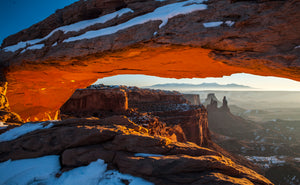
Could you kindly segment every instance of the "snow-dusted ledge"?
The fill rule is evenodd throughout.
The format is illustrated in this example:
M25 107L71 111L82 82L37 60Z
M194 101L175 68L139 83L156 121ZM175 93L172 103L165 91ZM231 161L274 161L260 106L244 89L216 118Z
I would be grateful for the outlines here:
M217 21L215 22L211 22L203 23L203 25L205 28L216 27L221 26L219 25L225 24L230 27L234 25L236 23L233 21L223 21L225 22L221 21Z
M124 23L114 26L101 29L93 31L89 31L81 35L75 37L71 37L63 41L66 42L70 42L85 39L89 39L102 36L113 34L121 30L123 30L136 25L143 24L150 21L154 21L159 20L163 22L159 25L159 28L161 28L167 24L168 20L169 19L178 15L187 14L191 13L195 11L203 10L207 8L207 5L203 4L200 4L207 0L188 0L182 2L174 3L159 7L152 12L133 18L130 20Z
M46 126L44 126L45 122L42 122L38 123L27 123L19 127L14 128L5 132L0 135L0 142L9 141L13 140L19 137L28 133L36 130L43 129L51 128L53 125L53 123L50 123Z
M105 23L115 18L120 17L124 14L131 12L133 12L134 11L128 8L123 8L125 9L122 9L112 13L104 15L94 19L82 21L72 24L56 28L45 37L40 39L36 39L23 42L19 42L18 44L10 46L4 48L4 51L8 52L9 51L14 52L18 50L19 49L24 48L29 45L34 45L47 39L52 36L55 32L60 31L64 31L62 32L67 33L73 31L79 31L93 25L101 23ZM32 49L34 48L39 49L41 48L36 48L37 45L35 46L31 46L31 50Z
M36 44L38 45L33 45L21 51L21 53L23 53L28 50L36 50L41 49L46 45L44 44Z
M117 171L113 170L107 171L107 166L103 160L99 159L96 161L91 163L87 166L79 167L69 171L62 173L60 177L56 177L56 174L59 173L60 167L59 156L55 155L51 156L46 156L38 158L29 159L25 159L13 161L9 160L5 162L0 163L0 184L12 184L19 185L34 184L57 185L83 185L123 185L122 180L127 180L129 183L129 185L153 185L153 183L148 182L141 178L130 176L132 175L122 174Z

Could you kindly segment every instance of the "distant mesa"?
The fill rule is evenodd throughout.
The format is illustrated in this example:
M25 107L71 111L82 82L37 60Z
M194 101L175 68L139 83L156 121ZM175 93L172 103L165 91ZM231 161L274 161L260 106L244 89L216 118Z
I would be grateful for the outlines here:
M180 89L184 88L189 89L254 89L253 87L242 85L231 83L233 84L226 84L224 85L216 83L206 83L198 84L180 83L168 83L164 84L156 84L149 87L153 88L157 88L172 89Z

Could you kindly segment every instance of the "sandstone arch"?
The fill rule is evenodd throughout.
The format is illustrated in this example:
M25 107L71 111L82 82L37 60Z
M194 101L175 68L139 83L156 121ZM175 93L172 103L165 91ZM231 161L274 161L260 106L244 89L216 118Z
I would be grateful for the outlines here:
M207 6L207 9L194 11L187 14L180 14L169 18L167 24L160 28L161 20L148 21L143 24L138 24L106 36L80 40L73 42L64 42L64 40L84 33L90 30L101 29L124 23L142 15L153 12L158 8L175 2L171 0L162 2L154 1L139 1L133 0L123 1L119 0L111 1L92 0L92 1L80 1L58 11L43 21L21 32L7 38L3 43L0 55L2 70L8 83L8 90L7 95L12 110L18 113L25 119L41 119L54 116L55 112L77 88L84 88L100 78L118 74L143 74L164 77L186 78L199 77L216 77L241 72L263 75L280 76L300 81L299 64L300 60L300 16L299 12L300 4L298 0L278 1L231 1L225 0L219 1L213 0L201 3ZM47 38L30 46L28 45L12 51L7 51L7 47L30 40L44 38L54 29L93 17L87 16L76 16L79 10L80 15L98 8L99 17L105 15L116 12L121 8L129 8L133 10L106 22L88 27L83 30L64 33L60 31L55 32ZM203 22L224 21L219 27L208 28L203 26ZM227 25L225 21L233 21L234 25ZM42 45L40 49L29 49L33 46L36 47Z

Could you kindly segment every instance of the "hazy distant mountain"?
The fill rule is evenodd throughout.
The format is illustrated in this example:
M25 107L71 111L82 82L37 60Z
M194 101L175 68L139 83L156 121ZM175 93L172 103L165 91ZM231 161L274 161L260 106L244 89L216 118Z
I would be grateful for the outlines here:
M156 84L149 87L152 88L164 88L168 89L173 88L178 88L199 89L253 89L252 87L236 84L233 83L231 84L222 85L217 83L207 83L197 84L179 83L167 83L165 84Z

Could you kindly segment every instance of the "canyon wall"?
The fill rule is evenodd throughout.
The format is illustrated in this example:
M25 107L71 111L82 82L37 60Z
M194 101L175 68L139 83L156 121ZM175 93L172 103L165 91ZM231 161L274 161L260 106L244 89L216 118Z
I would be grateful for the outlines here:
M199 94L183 94L184 98L188 100L192 105L200 105L201 104L200 99L200 98Z
M125 112L128 108L128 97L125 91L121 89L103 89L99 90L95 89L79 89L74 92L74 93L64 105L60 109L62 113L82 113L86 112L91 113L99 111Z
M188 100L184 98L184 95L174 91L167 91L147 89L141 89L136 87L116 86L106 86L99 84L101 85L92 85L85 89L78 89L60 109L61 114L70 117L95 116L103 117L104 115L115 114L127 114L132 119L136 121L130 110L126 112L127 108L132 109L137 109L138 112L145 113L149 113L154 116L158 116L160 121L164 122L168 127L172 128L170 132L175 134L179 141L190 141L202 146L208 146L210 142L210 136L208 128L207 115L206 109L201 105L192 105Z

